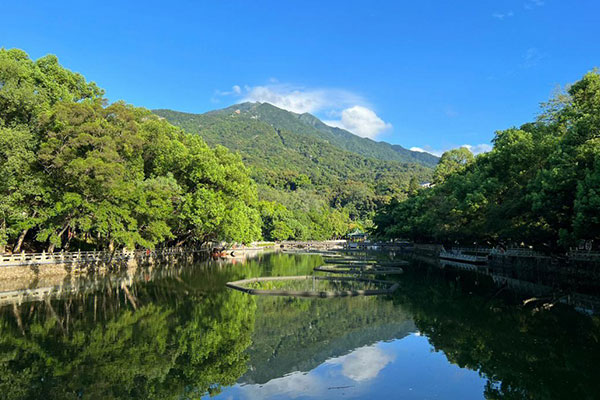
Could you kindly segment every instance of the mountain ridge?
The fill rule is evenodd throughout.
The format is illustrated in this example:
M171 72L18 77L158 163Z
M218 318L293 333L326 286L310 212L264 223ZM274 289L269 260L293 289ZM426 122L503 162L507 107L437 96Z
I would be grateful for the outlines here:
M257 118L281 129L313 135L343 149L363 156L386 161L413 162L430 167L434 167L440 158L428 153L412 151L400 145L361 137L347 130L327 125L317 117L309 113L295 113L275 106L266 102L244 102L221 109L214 110L204 113L208 115L237 113L238 109L240 113L248 113ZM158 112L163 110L154 110Z

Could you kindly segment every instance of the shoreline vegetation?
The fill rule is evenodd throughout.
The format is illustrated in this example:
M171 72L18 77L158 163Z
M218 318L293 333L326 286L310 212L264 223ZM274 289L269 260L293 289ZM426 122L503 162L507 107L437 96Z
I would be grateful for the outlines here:
M434 172L432 187L415 189L405 201L393 201L378 212L374 219L377 236L385 239L404 238L423 243L435 243L477 245L486 247L518 245L531 247L546 253L559 253L571 248L584 245L589 250L597 248L600 237L600 74L597 68L541 106L542 110L536 121L505 130L496 132L493 150L475 157L465 148L451 150L443 154Z
M260 217L255 187L239 157L220 146L210 149L200 137L183 132L144 109L118 102L108 105L103 90L83 77L60 66L55 56L45 56L33 62L22 50L0 50L0 252L42 249L52 253L56 248L73 249L153 248L158 244L176 246L200 244L216 238L247 243L260 237Z

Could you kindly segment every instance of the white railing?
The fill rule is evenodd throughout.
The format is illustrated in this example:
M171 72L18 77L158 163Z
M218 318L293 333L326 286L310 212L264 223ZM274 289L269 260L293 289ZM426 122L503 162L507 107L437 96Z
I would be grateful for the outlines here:
M209 251L206 249L170 248L164 249L127 251L125 250L112 252L108 251L80 251L76 252L36 253L4 254L0 254L0 267L11 266L41 265L48 264L64 264L79 263L102 262L125 260L137 257L153 257L174 254L179 254Z
M567 254L569 258L577 260L600 260L600 252L596 251L577 250L573 250L567 253Z
M447 258L455 260L459 260L471 262L484 262L488 260L486 256L480 256L465 254L461 253L457 251L442 251L438 254L440 258Z
M521 248L510 248L505 250L497 249L492 249L490 254L498 256L505 256L526 257L544 257L544 254L538 252L531 249Z
M483 247L454 247L453 245L452 249L453 251L457 251L463 253L473 253L490 254L493 250L494 249Z

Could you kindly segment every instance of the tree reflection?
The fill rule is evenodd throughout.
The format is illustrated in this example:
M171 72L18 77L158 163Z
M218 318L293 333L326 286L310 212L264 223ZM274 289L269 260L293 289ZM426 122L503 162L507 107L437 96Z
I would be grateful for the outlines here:
M540 310L521 306L510 296L500 299L493 297L495 291L491 278L464 272L430 269L426 272L407 269L400 288L395 295L395 302L411 312L417 328L426 336L437 351L443 351L450 362L479 372L488 379L484 394L487 399L593 399L600 393L600 382L595 367L600 361L600 319L580 314L565 306L558 305L550 310Z
M250 345L256 307L254 298L235 291L215 290L204 284L196 284L211 276L219 281L227 278L227 274L213 274L201 272L134 285L130 288L108 287L91 295L76 295L66 300L58 300L3 307L0 316L0 389L4 399L66 399L87 398L96 399L145 398L198 398L207 393L219 393L221 385L232 385L246 371L247 357L243 352Z
M235 266L220 265L175 267L167 266L162 273L141 271L137 280L107 280L103 286L56 299L0 308L0 397L7 399L166 399L195 398L220 392L221 388L238 382L262 383L295 371L310 371L325 361L378 341L400 338L416 328L455 365L477 371L488 380L483 394L489 399L523 399L596 398L600 390L600 381L594 368L600 361L600 318L582 315L559 305L549 310L521 306L522 302L505 291L499 295L491 278L448 269L408 267L398 280L402 286L392 296L311 300L280 297L257 297L224 288L226 282L261 275L306 275L321 262L320 258L285 254L267 256Z

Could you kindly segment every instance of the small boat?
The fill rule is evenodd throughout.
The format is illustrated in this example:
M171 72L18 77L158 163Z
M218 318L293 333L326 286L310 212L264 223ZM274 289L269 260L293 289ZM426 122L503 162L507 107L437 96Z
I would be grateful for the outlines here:
M225 248L220 249L216 248L213 248L211 252L211 256L215 259L221 258L225 258L229 255L228 254Z

